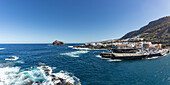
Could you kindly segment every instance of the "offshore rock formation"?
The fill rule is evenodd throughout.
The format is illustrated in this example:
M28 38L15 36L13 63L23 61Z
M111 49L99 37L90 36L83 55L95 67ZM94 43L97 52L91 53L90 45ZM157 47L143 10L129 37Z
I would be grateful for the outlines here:
M170 16L166 16L168 17L164 17L157 20L151 22L147 25L143 27L138 30L130 32L123 36L121 39L131 38L138 35L146 33L148 33L148 34L141 37L144 38L148 41L151 41L153 43L170 44Z
M67 45L65 43L57 40L53 42L52 45Z

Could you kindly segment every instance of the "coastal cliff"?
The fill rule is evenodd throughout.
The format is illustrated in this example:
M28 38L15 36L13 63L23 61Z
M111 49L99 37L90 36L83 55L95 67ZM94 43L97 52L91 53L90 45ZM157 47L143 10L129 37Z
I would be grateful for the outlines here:
M132 37L142 34L147 33L147 35L144 35L140 37L145 38L145 40L150 41L154 43L157 43L170 44L170 16L166 16L168 17L164 17L157 20L151 22L147 25L143 27L138 30L130 32L126 34L121 38L120 39L132 38Z
M53 42L52 45L66 45L64 42L56 40L56 41Z

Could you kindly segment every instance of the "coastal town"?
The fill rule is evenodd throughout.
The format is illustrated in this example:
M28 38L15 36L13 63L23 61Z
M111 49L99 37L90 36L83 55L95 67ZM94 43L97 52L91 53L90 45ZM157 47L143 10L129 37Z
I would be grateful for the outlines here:
M98 49L103 49L118 48L141 48L143 47L157 49L167 48L170 47L164 44L159 44L161 43L154 44L151 42L146 41L145 39L140 37L142 35L137 35L139 36L134 36L133 38L129 38L120 40L116 40L106 41L94 43L85 43L84 45L74 46L76 48L83 48Z
M132 38L123 39L107 41L95 43L87 43L83 45L75 46L73 47L77 48L81 48L98 49L106 49L110 52L106 53L102 53L99 55L103 57L104 58L120 59L124 59L128 60L133 59L141 59L145 58L156 57L163 56L169 53L170 49L168 45L159 43L152 44L154 43L148 41L144 38L140 37L148 34L146 33L140 35L135 36Z

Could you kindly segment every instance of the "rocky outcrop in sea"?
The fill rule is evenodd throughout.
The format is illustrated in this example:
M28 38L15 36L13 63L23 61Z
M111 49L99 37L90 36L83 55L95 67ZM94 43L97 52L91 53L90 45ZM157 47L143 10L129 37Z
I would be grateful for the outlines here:
M56 40L56 41L53 42L52 45L66 45L64 42Z

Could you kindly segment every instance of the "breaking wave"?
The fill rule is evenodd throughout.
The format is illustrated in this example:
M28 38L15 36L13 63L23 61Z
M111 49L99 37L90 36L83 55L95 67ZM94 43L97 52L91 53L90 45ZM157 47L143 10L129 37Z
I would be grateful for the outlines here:
M67 47L73 48L73 46L69 46Z
M59 55L67 55L73 57L79 57L80 54L88 53L90 51L73 51L75 52L62 53Z
M80 80L76 77L70 73L63 71L61 71L57 73L52 73L52 71L51 67L47 66L41 66L39 67L33 68L29 70L25 71L21 71L20 67L6 67L0 68L0 85L61 85L59 84L63 85L64 82L68 84L69 83L76 85L80 85Z
M19 57L15 56L11 56L10 58L6 58L5 60L10 61L15 61L19 59Z
M6 48L0 48L0 50L4 50Z
M96 55L96 57L103 59L110 59L108 58L103 58L99 55Z

